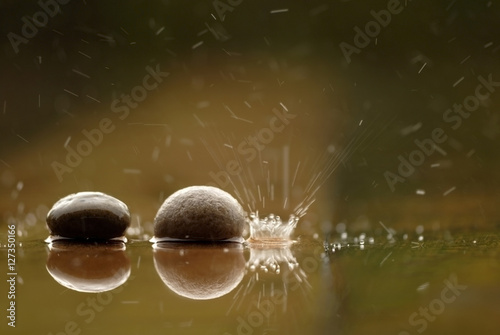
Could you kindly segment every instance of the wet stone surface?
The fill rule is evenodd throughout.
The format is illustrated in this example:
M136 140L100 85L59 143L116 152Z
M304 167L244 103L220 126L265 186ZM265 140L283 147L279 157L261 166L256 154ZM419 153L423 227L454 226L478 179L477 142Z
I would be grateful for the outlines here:
M109 195L99 192L79 192L65 197L56 202L48 213L46 221L51 235L79 239L108 239L123 236L127 228L130 224L130 214L127 206L121 201Z
M177 191L167 198L160 208L155 218L154 227L154 234L156 239L192 240L197 241L217 241L231 239L241 239L245 223L245 215L241 206L235 198L228 193L220 189L209 186L192 186Z

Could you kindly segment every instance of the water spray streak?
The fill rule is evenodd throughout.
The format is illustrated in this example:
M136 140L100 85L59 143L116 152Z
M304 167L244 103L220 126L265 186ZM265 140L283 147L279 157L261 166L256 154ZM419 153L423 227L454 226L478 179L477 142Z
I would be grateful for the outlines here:
M300 218L306 214L310 206L315 202L317 193L328 179L340 165L348 161L353 154L358 151L361 146L365 144L368 140L372 140L380 135L384 129L379 130L375 137L373 134L375 130L375 126L371 125L363 129L360 135L354 135L345 148L341 152L335 153L331 153L327 150L321 158L316 161L313 171L315 171L307 184L304 198L293 210L294 214Z
M365 122L357 127L354 135L344 149L335 151L331 145L313 162L312 167L307 168L308 156L303 157L295 163L294 170L290 170L291 158L293 152L290 144L281 146L281 155L266 156L268 148L257 150L253 156L243 156L238 148L245 145L246 139L235 145L235 134L229 136L213 128L209 130L211 139L201 138L203 144L220 170L216 173L210 174L218 176L217 182L219 187L225 188L235 196L249 213L247 220L250 230L249 242L282 243L289 240L300 218L307 214L308 210L315 201L318 193L326 182L340 165L349 160L352 155L383 132L384 128L380 129L374 120L370 125ZM310 174L303 188L303 196L297 200L296 194L292 199L293 190L297 190L306 173ZM290 213L288 221L283 221L278 215L269 213L281 209ZM259 212L268 212L267 216L259 217ZM227 167L233 164L233 170ZM211 146L212 141L217 145Z

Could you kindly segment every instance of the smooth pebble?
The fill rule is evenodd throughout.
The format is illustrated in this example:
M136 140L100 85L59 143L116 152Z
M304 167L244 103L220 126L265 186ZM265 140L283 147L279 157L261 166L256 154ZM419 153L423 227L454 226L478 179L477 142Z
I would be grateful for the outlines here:
M130 224L130 214L126 205L121 201L109 195L99 192L79 192L65 197L56 202L48 213L46 221L51 235L79 239L108 239L123 236L127 228Z

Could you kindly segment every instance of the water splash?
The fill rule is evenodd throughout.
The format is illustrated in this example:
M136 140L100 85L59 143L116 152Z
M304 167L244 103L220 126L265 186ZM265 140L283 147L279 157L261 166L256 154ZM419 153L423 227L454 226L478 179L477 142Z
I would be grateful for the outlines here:
M291 242L291 236L299 220L298 216L291 214L288 221L284 221L278 216L270 213L268 216L261 219L257 210L256 212L250 213L250 215L247 219L250 229L250 236L248 240L249 243L259 243L282 244L286 244Z

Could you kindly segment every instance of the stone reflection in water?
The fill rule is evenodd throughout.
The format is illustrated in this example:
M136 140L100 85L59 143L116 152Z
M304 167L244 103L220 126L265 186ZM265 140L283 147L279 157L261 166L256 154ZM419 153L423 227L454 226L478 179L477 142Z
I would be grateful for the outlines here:
M154 265L161 279L170 290L183 297L196 300L205 300L214 299L225 295L232 291L243 280L245 269L245 260L243 254L243 246L239 243L222 243L214 244L165 242L154 244Z
M125 283L129 277L131 272L131 266L130 261L125 251L125 244L121 242L97 243L81 243L74 241L61 240L49 243L49 253L46 265L47 271L58 283L67 288L80 292L95 293L109 291L114 289Z

